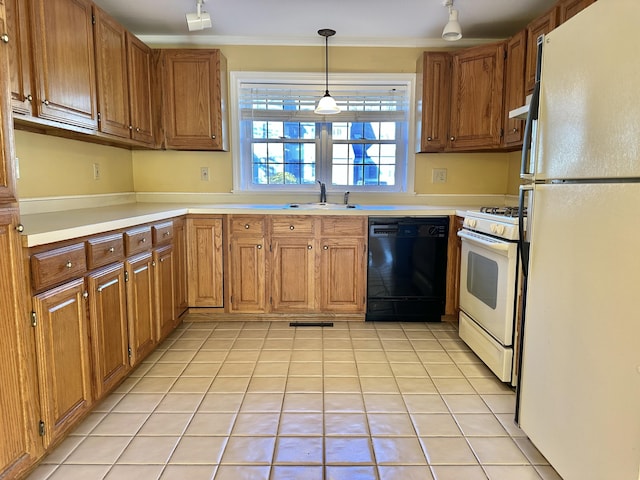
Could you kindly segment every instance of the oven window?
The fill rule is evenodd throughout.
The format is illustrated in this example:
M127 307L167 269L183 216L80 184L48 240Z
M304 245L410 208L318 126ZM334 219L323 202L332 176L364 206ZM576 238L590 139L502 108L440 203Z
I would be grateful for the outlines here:
M497 304L498 284L498 265L495 261L474 252L468 252L468 268L466 281L468 292L491 308L495 310Z

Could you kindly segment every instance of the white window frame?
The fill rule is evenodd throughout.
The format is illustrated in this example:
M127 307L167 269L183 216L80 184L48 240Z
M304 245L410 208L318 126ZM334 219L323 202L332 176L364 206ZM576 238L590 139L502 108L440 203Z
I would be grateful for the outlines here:
M230 106L232 142L233 176L233 191L237 193L264 193L305 192L317 190L317 185L253 185L250 162L243 164L240 129L239 100L239 90L244 83L262 83L304 85L318 85L318 100L325 92L325 75L320 73L270 72L256 72L230 71ZM386 85L406 88L408 108L407 129L404 133L405 141L400 143L399 148L407 149L402 154L406 160L403 166L400 161L396 166L396 185L390 186L369 185L365 186L348 186L353 191L377 193L413 194L414 190L415 153L414 146L414 106L415 74L371 73L369 74L329 74L329 92L339 91L340 87L347 88L362 85ZM340 185L333 185L326 181L327 191L342 192L346 186ZM328 160L328 156L318 151L317 166ZM332 121L331 116L319 117L318 121Z

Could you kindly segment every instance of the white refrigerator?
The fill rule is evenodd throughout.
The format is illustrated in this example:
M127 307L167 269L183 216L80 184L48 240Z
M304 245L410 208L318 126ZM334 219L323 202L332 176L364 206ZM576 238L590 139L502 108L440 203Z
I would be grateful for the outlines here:
M543 38L538 117L535 125L524 188L529 204L526 244L528 251L521 371L518 389L518 418L520 426L564 480L640 480L640 54L640 0L599 0Z

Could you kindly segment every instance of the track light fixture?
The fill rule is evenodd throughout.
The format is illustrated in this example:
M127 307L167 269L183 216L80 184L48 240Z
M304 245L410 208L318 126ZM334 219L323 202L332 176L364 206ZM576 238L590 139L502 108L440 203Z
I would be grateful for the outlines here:
M335 99L329 94L328 81L328 37L335 35L336 31L331 29L320 29L317 33L325 38L325 72L326 86L325 95L320 100L314 112L317 114L328 115L340 113L340 110L336 103Z
M206 28L211 28L212 24L210 14L202 10L203 3L207 0L197 0L196 5L197 9L196 13L187 13L186 18L189 31L202 30Z
M449 14L449 18L448 22L445 26L442 33L442 38L447 41L456 41L462 38L462 30L459 22L458 21L458 10L453 8L453 0L444 0L443 6L448 7Z

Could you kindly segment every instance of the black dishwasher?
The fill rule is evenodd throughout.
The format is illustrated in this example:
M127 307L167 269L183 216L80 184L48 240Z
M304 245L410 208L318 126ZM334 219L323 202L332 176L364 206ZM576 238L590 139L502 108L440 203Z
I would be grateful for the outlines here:
M391 321L439 321L444 313L446 297L446 281L449 217L369 217L369 248L367 282L367 305L366 320Z

